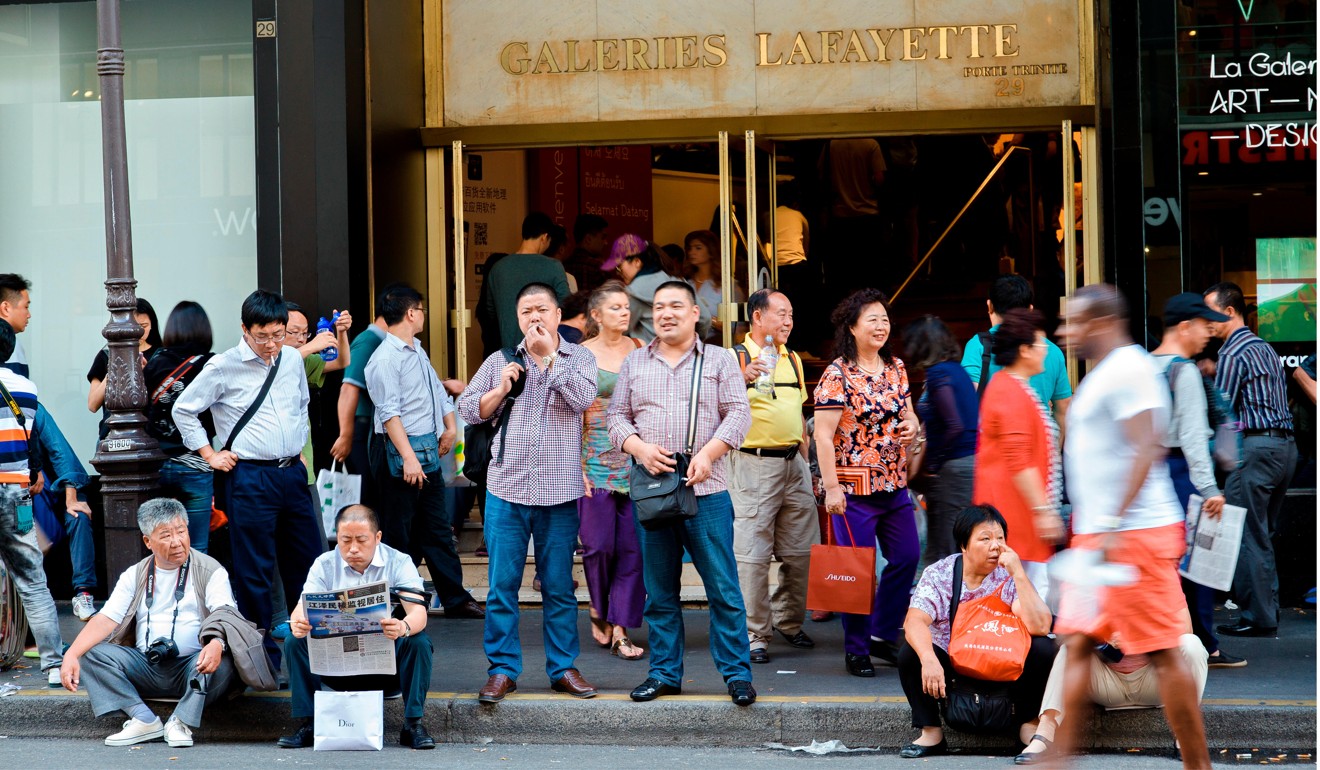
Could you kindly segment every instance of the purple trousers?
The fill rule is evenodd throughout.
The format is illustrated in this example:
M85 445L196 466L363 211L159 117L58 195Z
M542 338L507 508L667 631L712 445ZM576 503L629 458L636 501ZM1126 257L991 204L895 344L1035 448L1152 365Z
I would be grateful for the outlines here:
M920 554L913 505L906 488L891 492L878 492L868 496L846 495L846 527L836 518L833 523L835 542L844 545L852 545L848 529L857 538L857 547L868 547L878 540L881 552L887 562L882 573L870 615L842 614L845 637L845 653L868 656L871 636L895 643L902 641L902 626L910 601L910 595Z
M642 559L631 500L626 494L598 489L581 498L578 503L580 522L579 536L584 549L583 566L593 608L597 616L612 624L628 628L641 627L646 596L642 576Z

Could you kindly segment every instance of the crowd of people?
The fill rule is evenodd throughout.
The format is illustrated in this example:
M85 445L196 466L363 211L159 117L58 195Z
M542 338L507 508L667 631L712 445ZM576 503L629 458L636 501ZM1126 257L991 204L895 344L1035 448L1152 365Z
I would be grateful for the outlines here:
M902 354L884 291L860 288L833 309L834 353L811 392L801 356L786 346L795 323L791 297L772 288L749 294L746 331L732 351L719 347L718 241L706 230L688 234L684 260L631 233L607 240L604 219L582 217L567 259L548 258L556 227L541 213L523 222L521 248L488 269L481 302L488 355L468 383L439 374L419 339L428 318L424 295L400 283L379 292L374 320L350 342L348 311L316 333L309 313L270 291L255 290L241 306L242 341L215 354L207 312L188 300L172 309L161 336L151 304L138 300L149 431L165 451L160 494L136 516L150 556L124 573L98 612L85 471L41 403L18 338L30 319L31 286L20 275L0 275L0 379L9 408L0 413L0 555L19 591L51 686L87 687L95 715L123 711L129 718L109 746L163 738L172 746L189 746L205 705L241 682L260 687L269 675L235 650L261 649L273 672L286 660L295 717L307 720L280 747L312 745L312 693L323 681L309 671L304 594L383 581L406 598L382 631L395 642L406 718L399 742L422 750L435 746L421 719L432 664L426 605L432 589L445 617L482 619L489 678L477 698L492 705L516 690L523 672L518 603L530 543L544 610L545 673L551 690L584 699L599 693L580 670L573 560L579 546L590 597L591 641L624 660L648 659L634 702L682 692L685 632L678 589L685 557L699 572L709 605L709 650L733 704L754 704L753 667L770 662L775 635L792 648L813 649L806 602L813 544L873 549L885 560L868 612L842 613L844 671L874 678L877 662L896 667L919 733L901 755L926 758L948 750L942 728L1018 731L1025 765L1078 746L1087 698L1108 705L1164 705L1187 767L1209 766L1198 701L1209 668L1247 665L1218 647L1211 590L1179 577L1190 496L1213 518L1229 503L1248 510L1233 593L1241 618L1216 630L1227 636L1275 636L1278 625L1277 580L1270 537L1297 457L1278 356L1247 328L1244 294L1230 282L1167 300L1162 344L1150 354L1130 340L1125 298L1109 285L1082 287L1068 302L1058 337L1092 367L1075 394L1025 278L1008 274L995 280L986 303L991 328L960 346L942 320L928 315L904 330ZM332 457L363 477L362 503L338 511L328 532L311 489L309 391L343 368ZM485 607L465 588L453 525L469 513L441 463L465 431L490 564ZM30 513L44 504L38 524L69 539L77 616L88 624L65 653ZM1050 559L1067 547L1093 561L1129 565L1131 577L1088 602L1086 580L1050 572ZM1019 641L1008 660L988 660L967 619L989 613ZM1225 464L1213 407L1221 401L1239 420L1240 456ZM649 483L681 501L681 514L660 523L640 518ZM230 549L225 565L208 555L213 509L227 514ZM90 410L103 408L108 357L103 350L88 373ZM175 714L164 724L142 700L179 696ZM1212 335L1224 340L1216 361L1199 360ZM376 690L374 683L340 678L335 687ZM487 458L472 451L477 436L488 437ZM629 634L645 624L647 650ZM162 639L175 651L152 654Z

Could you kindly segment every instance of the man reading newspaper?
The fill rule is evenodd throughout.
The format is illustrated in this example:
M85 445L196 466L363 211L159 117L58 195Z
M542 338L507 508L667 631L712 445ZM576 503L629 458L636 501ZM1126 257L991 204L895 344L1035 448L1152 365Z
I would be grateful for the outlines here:
M422 579L409 556L382 543L377 515L364 505L346 506L334 519L337 548L318 557L306 579L302 599L290 617L291 637L284 643L289 672L292 716L306 721L294 734L278 739L280 748L307 748L314 743L313 694L323 682L334 689L401 691L405 702L405 723L400 734L400 744L417 749L433 749L436 744L421 721L432 671L433 646L424 631L428 617ZM381 667L371 662L381 657L370 654L380 638L372 628L392 642L398 675L364 674L325 677L312 671L379 671ZM388 614L389 591L398 592L405 617L396 620ZM311 645L339 645L333 654L321 649L317 666L312 665ZM354 645L366 645L365 655L359 655Z

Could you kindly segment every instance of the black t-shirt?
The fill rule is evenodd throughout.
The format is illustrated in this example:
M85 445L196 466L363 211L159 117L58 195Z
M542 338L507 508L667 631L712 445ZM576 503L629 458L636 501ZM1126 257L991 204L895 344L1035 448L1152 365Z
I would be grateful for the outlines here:
M159 441L162 452L168 457L178 457L190 451L183 443L172 416L172 406L179 396L196 378L214 354L208 351L201 351L185 348L159 348L157 354L151 357L143 371L148 395L148 405L144 411L148 420L147 431ZM200 414L200 419L210 438L215 434L210 412Z
M108 371L108 348L102 348L96 355L86 375L89 384L95 380L105 381ZM103 405L100 411L101 417L98 429L99 440L103 440L109 432L106 423L108 412ZM151 347L141 354L149 363L162 348Z

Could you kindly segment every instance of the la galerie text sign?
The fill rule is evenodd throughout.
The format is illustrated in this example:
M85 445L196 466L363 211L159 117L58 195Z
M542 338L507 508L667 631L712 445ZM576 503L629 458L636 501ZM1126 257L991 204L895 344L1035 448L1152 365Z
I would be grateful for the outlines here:
M601 4L572 0L540 0L532 12L524 2L489 0L483 3L446 2L442 44L446 125L494 125L891 111L948 110L1079 105L1081 101L1078 0L995 0L955 6L898 0L832 0L828 3L763 0L739 3L711 3L706 0L654 0L646 4Z

